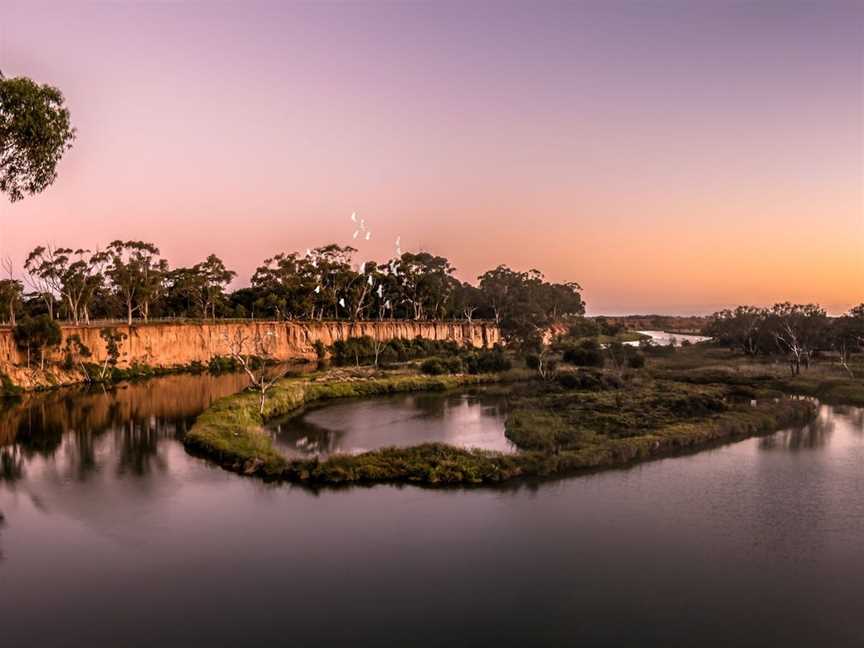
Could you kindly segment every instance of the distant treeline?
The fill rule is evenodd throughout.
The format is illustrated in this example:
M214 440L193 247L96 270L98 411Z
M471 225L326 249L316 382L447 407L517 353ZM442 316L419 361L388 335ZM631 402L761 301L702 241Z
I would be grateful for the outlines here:
M515 338L534 336L538 328L567 315L581 315L585 309L577 283L548 283L539 271L518 272L502 265L481 275L476 285L458 280L448 259L425 252L407 252L385 262L353 263L355 249L332 244L299 253L282 252L264 260L251 277L250 286L231 291L227 288L237 275L214 254L191 267L172 267L152 242L118 240L97 251L40 245L30 253L21 268L23 279L18 279L11 261L4 261L7 278L0 280L0 320L14 325L17 319L39 317L85 324L93 320L147 321L156 318L212 318L429 320L478 318L495 320Z
M798 372L802 364L806 366L813 357L820 352L831 351L839 354L840 362L848 368L847 362L850 354L864 350L864 304L860 304L841 317L829 317L824 309L815 304L794 304L785 302L776 304L770 308L743 306L718 312L711 317L705 329L705 333L721 344L737 348L749 355L756 356L780 353L788 354L794 371Z

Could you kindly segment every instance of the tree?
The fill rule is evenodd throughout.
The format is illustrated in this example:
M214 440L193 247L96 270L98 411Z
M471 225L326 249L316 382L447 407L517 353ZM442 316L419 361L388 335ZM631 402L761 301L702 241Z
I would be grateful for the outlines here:
M205 318L211 316L216 319L216 307L225 301L224 289L237 274L233 271L227 270L222 260L212 253L205 261L197 264L190 268L178 268L166 273L164 277L164 301L170 312L187 316L194 314Z
M21 298L23 294L23 284L14 278L12 259L7 257L2 260L2 266L8 275L8 279L0 280L0 321L7 321L13 328L16 324L16 315L21 303Z
M28 256L24 266L28 272L33 286L46 302L52 317L55 298L56 295L66 307L68 319L78 325L82 318L89 324L89 304L94 293L103 283L102 268L106 260L106 255L100 252L92 253L86 249L56 248L49 246L38 246Z
M59 345L61 338L61 331L59 325L50 316L41 315L34 318L26 317L22 318L13 330L13 337L18 348L27 351L27 366L30 367L32 352L39 350L40 356L40 368L44 370L45 348Z
M831 336L834 348L838 351L841 366L846 370L850 377L854 377L854 373L848 365L851 353L864 349L864 303L853 308L845 315L834 320L831 325Z
M706 328L706 334L722 344L732 347L740 347L745 354L756 355L759 351L760 330L765 326L768 313L765 309L752 306L739 306L733 310L726 309L713 314Z
M254 335L247 335L239 328L235 330L234 335L230 337L226 332L223 336L229 355L240 365L249 377L252 387L260 393L259 408L259 413L263 415L267 391L280 379L287 373L288 368L284 366L275 370L271 368L277 361L275 354L276 339L273 330L262 333L260 328L256 327Z
M413 319L418 320L430 318L440 318L450 295L458 283L452 276L455 270L446 258L425 252L411 253L405 252L401 257L396 267L404 296L411 308Z
M518 346L535 347L543 339L545 330L554 322L584 314L585 307L581 297L581 289L577 283L551 284L546 282L542 273L537 270L518 272L503 265L479 277L479 288L484 293L505 338Z
M209 308L213 319L216 319L216 306L224 301L224 291L227 286L236 276L236 272L227 269L221 259L214 254L210 254L205 261L197 264L191 269L199 279L197 294L197 299L203 315L206 319Z
M105 273L110 280L116 292L126 306L127 324L132 325L133 313L137 311L146 322L149 318L151 304L161 295L164 279L168 271L168 263L159 257L159 249L153 244L140 241L125 241L115 240L108 247L105 254L107 262Z
M484 293L478 288L466 282L457 285L452 292L451 297L450 311L454 316L463 318L470 324L478 311L482 310L486 304Z
M825 310L815 304L793 304L785 302L773 305L768 317L767 324L779 348L789 355L791 373L799 375L802 362L807 368L812 352L826 343L828 319Z
M75 137L75 130L71 125L69 112L64 103L63 95L57 88L47 85L40 85L29 79L22 77L7 79L0 72L0 191L8 195L11 202L19 201L26 194L34 195L41 192L55 181L57 176L56 167L66 150L70 149Z
M127 337L125 334L107 327L100 330L100 336L106 344L106 355L100 373L100 380L104 380L108 376L109 366L112 371L116 368L120 358L121 352L120 345Z

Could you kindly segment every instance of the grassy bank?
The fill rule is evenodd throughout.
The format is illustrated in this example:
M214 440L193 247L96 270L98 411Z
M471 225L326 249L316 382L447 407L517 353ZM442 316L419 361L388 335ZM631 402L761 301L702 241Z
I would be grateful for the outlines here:
M834 363L817 361L794 377L782 358L754 358L719 348L695 346L677 350L672 356L651 359L651 374L657 377L692 384L708 385L713 384L734 386L742 396L752 394L754 398L774 395L778 393L803 395L815 397L826 403L864 406L864 377L859 370L854 377L850 377L846 370Z
M192 453L208 457L231 470L274 478L309 477L311 468L305 464L315 463L320 466L327 462L308 462L290 461L273 448L270 435L261 428L265 421L286 415L304 405L319 400L352 397L366 397L416 391L443 391L469 385L525 379L529 374L518 370L497 374L423 376L414 374L399 374L360 378L355 377L341 378L338 372L330 372L336 379L306 378L289 378L279 381L268 393L263 415L258 412L258 395L251 392L245 392L221 399L199 416L193 427L184 439L185 446Z
M271 479L327 484L386 481L403 481L428 484L495 483L518 477L547 476L587 469L617 466L806 423L815 416L815 406L811 402L788 399L764 401L755 406L729 404L727 392L720 388L648 380L620 389L600 391L570 390L548 385L525 387L515 399L516 407L507 424L507 436L521 448L515 455L464 449L438 444L426 444L405 448L386 448L351 456L339 455L323 460L289 460L273 448L270 434L260 428L266 420L284 415L309 402L322 399L426 390L444 390L466 385L517 378L513 373L505 375L433 376L404 375L347 381L282 380L268 400L263 418L258 413L255 394L245 393L222 399L201 415L184 441L190 452L215 460L229 470Z

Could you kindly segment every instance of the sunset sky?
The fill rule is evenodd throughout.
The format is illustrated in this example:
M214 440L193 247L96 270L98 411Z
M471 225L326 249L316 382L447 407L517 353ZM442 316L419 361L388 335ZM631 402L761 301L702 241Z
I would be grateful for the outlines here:
M79 137L61 164L58 182L43 194L12 205L0 198L0 252L20 263L36 244L96 247L117 238L153 240L173 265L193 264L214 251L239 273L241 286L264 257L330 242L351 243L351 211L367 219L374 237L361 245L361 258L388 258L398 234L404 250L423 249L447 256L466 280L500 263L583 284L590 313L704 313L742 302L817 301L837 313L864 299L864 3L670 1L524 2L180 3L19 2L0 0L0 68L6 76L25 76L60 87L67 99Z

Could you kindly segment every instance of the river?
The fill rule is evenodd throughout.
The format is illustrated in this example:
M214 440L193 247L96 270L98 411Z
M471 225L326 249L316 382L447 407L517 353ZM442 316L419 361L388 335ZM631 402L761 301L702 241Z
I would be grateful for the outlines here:
M38 395L2 407L0 506L6 521L0 531L0 643L4 646L215 646L264 644L323 645L589 645L624 646L862 645L858 596L864 586L861 540L864 536L864 409L823 406L816 425L628 468L543 482L515 482L504 487L440 490L391 485L315 490L244 478L187 455L178 440L197 412L214 398L243 386L241 377L173 376L104 393L75 390ZM320 427L363 436L349 425L353 417L400 418L408 426L449 425L448 414L477 416L489 428L476 433L488 439L501 428L501 410L477 396L438 395L438 406L420 398L336 403L308 410ZM416 418L405 415L418 402Z

